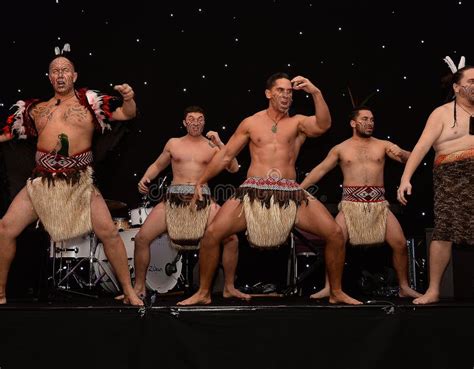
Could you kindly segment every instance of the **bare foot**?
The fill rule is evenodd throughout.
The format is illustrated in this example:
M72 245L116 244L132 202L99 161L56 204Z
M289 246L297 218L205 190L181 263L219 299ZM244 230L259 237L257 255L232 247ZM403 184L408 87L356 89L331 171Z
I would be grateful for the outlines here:
M144 302L135 294L131 296L125 296L123 300L124 305L125 304L129 304L133 306L144 306Z
M399 291L399 297L404 298L409 297L413 298L417 298L422 296L422 294L407 286L400 286Z
M144 300L146 296L146 293L144 289L142 290L136 290L134 289L136 295L142 300ZM116 300L124 300L125 296L126 295L122 294L113 298Z
M4 296L2 297L0 297L0 305L8 303L7 302L6 297Z
M310 299L321 299L326 298L330 296L330 290L329 286L325 286L324 288L317 292L311 295L310 294Z
M363 304L363 303L349 296L341 290L339 291L331 291L329 299L330 304L337 304L342 303L352 305L358 305Z
M183 306L196 305L207 305L211 303L211 298L209 292L208 294L198 291L196 293L187 299L184 300L177 303L177 305Z
M230 287L225 286L224 288L223 295L224 298L235 298L243 300L247 300L247 301L251 299L251 296L248 294L243 293L237 289L233 286L228 286Z
M434 303L439 302L439 293L436 293L428 291L423 295L413 300L413 304L419 304L421 305Z

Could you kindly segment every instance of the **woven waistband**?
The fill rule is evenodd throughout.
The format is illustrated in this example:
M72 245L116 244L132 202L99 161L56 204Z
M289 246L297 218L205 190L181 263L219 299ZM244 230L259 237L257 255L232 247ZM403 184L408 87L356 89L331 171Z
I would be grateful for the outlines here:
M363 202L380 202L385 201L385 190L383 186L344 186L343 189L342 201Z
M49 153L41 151L37 151L35 157L37 170L51 172L55 173L60 172L66 172L74 170L79 170L91 165L93 161L93 156L92 151L89 150L82 153L70 156L65 156L55 153Z
M469 158L473 158L474 156L474 148L470 148L472 149L463 150L454 152L449 154L439 155L435 158L434 165L436 167L442 164L447 163L464 160Z
M297 182L293 180L281 178L277 179L270 177L262 178L264 177L248 177L239 187L246 188L253 188L263 190L268 190L291 191L297 191L301 190L301 189Z
M183 184L173 184L168 187L167 192L170 194L194 194L195 190L195 185ZM205 195L210 195L210 189L207 185L203 185L202 188L202 194Z

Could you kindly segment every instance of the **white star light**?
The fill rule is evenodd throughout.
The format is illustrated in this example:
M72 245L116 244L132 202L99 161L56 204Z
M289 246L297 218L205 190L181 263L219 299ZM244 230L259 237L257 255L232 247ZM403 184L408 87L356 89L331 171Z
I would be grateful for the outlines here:
M187 92L187 89L185 88L183 88L183 92Z
M205 79L207 77L204 75L202 75L202 79Z
M144 81L144 85L147 85L149 83L146 81Z
M342 29L342 27L338 27L338 30L341 31Z
M406 80L408 78L405 76L403 76L403 79Z
M291 64L289 63L286 65L289 67L291 67Z
M89 56L92 56L92 52L89 52Z
M140 39L138 38L137 37L136 42L140 42Z

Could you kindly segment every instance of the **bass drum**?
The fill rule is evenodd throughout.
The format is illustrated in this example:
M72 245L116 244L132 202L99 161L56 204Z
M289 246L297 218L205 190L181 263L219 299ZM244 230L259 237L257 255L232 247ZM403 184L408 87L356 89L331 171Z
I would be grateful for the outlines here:
M182 267L182 263L176 250L171 247L167 233L153 240L150 246L150 264L146 276L146 288L161 293L165 293L172 289L176 284L181 273ZM96 250L94 267L94 271L98 282L105 291L116 294L121 292L121 287L116 277L112 267L105 254L103 244L99 243ZM134 269L134 239L140 228L132 228L119 233L125 245L130 273L133 281L135 276ZM171 274L170 267L173 263L176 267Z

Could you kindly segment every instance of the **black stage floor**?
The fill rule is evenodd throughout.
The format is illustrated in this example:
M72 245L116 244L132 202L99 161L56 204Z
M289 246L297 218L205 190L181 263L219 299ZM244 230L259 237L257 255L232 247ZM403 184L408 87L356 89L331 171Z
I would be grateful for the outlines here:
M183 307L176 306L182 295L158 296L154 304L141 309L124 305L110 298L93 299L67 295L60 295L49 301L10 300L8 304L0 307L0 365L1 369L38 367L57 368L315 368L341 368L346 369L365 368L407 368L472 369L474 365L474 300L455 301L445 300L433 305L417 306L405 299L385 298L360 306L332 305L322 301L313 301L305 297L254 297L252 301L246 302L215 296L211 306Z

